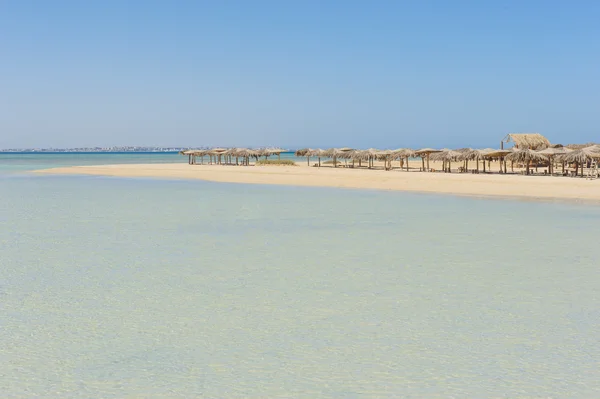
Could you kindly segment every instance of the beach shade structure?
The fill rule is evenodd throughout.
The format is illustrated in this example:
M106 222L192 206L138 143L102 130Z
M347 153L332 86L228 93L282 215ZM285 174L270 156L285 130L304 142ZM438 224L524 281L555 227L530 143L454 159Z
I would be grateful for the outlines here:
M286 150L279 148L265 148L267 149L263 150L265 154L269 154L267 156L277 155L279 160L280 158L281 153L286 152Z
M305 148L297 150L296 150L294 154L297 157L306 157L307 159L307 165L311 166L310 165L310 158L312 155L312 153L314 150L310 148Z
M529 175L530 173L530 162L548 162L548 157L535 151L531 149L522 149L511 152L510 154L506 155L506 159L512 162L524 164L526 169L526 174Z
M211 163L216 163L221 164L222 162L222 156L229 150L225 148L212 148L214 149L210 149L207 153L207 155L209 155L211 159Z
M388 171L392 169L392 165L391 164L393 157L393 151L391 150L380 150L382 151L378 151L374 156L374 159L384 162L384 170Z
M358 166L361 167L363 161L367 161L369 160L371 155L370 154L367 150L353 150L349 152L344 156L350 157L348 158L352 160L352 164L353 168L355 166L355 162L358 162ZM370 161L369 163L369 168L370 166Z
M459 161L461 161L465 164L460 168L459 167L459 171L463 172L467 172L468 170L468 159L466 159L466 155L474 149L470 148L462 148L454 150L460 153Z
M543 150L538 151L538 153L547 156L549 161L549 174L553 175L554 171L554 167L555 159L560 155L564 155L573 151L575 151L568 148L561 146L553 146L547 148ZM564 167L565 163L563 161L562 164L563 174L564 172Z
M545 137L538 133L510 133L503 138L501 142L501 149L504 149L504 144L513 143L515 148L520 149L524 149L541 150L550 147L551 145L550 141Z
M370 169L375 166L374 165L374 161L378 158L379 154L381 151L377 149L373 148L371 148L363 151L361 151L363 159L367 158L366 159L368 162L368 168Z
M485 163L486 155L497 150L489 148L485 149L473 149L469 151L465 151L461 153L461 159L468 161L468 160L472 160L476 161L476 172L479 173L479 161L483 159L483 172L486 173Z
M239 156L244 158L244 159L246 166L250 166L250 158L252 157L258 160L260 154L256 151L251 149L245 149L239 153Z
M565 154L559 156L560 161L565 162L570 164L575 162L576 166L575 171L575 176L577 176L580 168L581 170L581 176L583 176L584 166L589 162L596 161L600 159L600 146L594 145L590 146L576 150L571 151Z
M232 148L225 153L231 157L237 158L235 164L239 166L239 158L242 158L242 165L248 166L250 157L258 157L258 153L253 150L245 148Z
M309 153L311 157L316 157L318 161L317 166L320 167L321 167L321 157L327 157L323 155L325 151L326 150L320 149L311 149Z
M191 166L191 164L196 164L196 157L200 156L202 159L202 164L203 162L203 157L207 154L208 150L192 149L188 150L178 152L183 155L188 156L188 162Z
M347 147L344 147L340 148L331 148L322 152L325 157L332 158L334 167L337 167L337 159L339 158L343 158L346 156L350 155L350 153L354 150L352 149Z
M400 160L401 164L400 166L402 167L402 163L406 160L406 171L409 171L409 160L410 158L415 156L415 151L411 149L407 148L398 148L400 149L392 150L392 155L393 159Z
M443 149L442 151L432 154L430 158L435 161L441 161L443 165L442 168L444 172L451 173L451 162L458 161L462 159L462 153L454 150L448 149Z
M236 160L236 164L238 164L239 156L238 154L244 149L240 148L230 148L222 154L222 155L226 157L225 162L226 164L230 164L233 163L233 159L235 156Z
M196 150L190 150L192 149L188 150L180 151L179 154L182 155L188 156L188 164L192 165L193 154L194 154Z
M430 169L429 164L430 156L431 154L441 152L441 150L434 149L430 148L424 148L416 151L415 150L415 155L420 156L422 159L423 171L429 171ZM425 159L427 163L425 164Z
M498 160L500 164L500 168L499 173L507 173L506 162L505 157L509 154L515 152L511 150L494 150L488 149L486 154L483 156L484 160L484 169L485 167L485 160L487 159L489 163L492 160Z
M600 144L599 144L591 142L590 143L580 144L569 144L565 146L564 147L568 149L575 150L592 147L595 146L600 146Z

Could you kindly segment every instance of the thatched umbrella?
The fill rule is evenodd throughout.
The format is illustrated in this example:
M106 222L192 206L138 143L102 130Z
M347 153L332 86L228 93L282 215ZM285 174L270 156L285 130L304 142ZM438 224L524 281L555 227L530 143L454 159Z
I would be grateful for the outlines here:
M379 151L374 155L374 159L385 162L384 163L384 168L387 172L388 171L392 169L391 161L392 161L393 154L392 150L381 150L383 151Z
M318 167L321 167L321 158L326 156L324 154L325 151L322 149L312 149L309 154L309 155L313 157L317 157L318 161Z
M296 151L295 154L296 157L306 157L307 159L307 165L310 166L310 158L311 154L314 150L310 148L304 148Z
M423 166L423 171L428 171L430 170L429 165L430 154L440 152L442 151L430 148L424 148L419 150L415 151L415 154L421 157ZM425 158L427 161L427 168L425 168Z
M284 152L286 152L286 150L279 148L268 148L264 150L264 153L268 154L268 156L275 155L279 156L278 157L279 160L280 158L280 154Z
M543 150L538 151L539 154L546 155L549 160L549 173L552 175L554 171L554 161L557 156L566 154L573 151L573 150L561 146L559 147L549 147ZM564 160L562 163L563 169L564 174Z
M243 158L243 160L242 164L248 166L250 165L250 157L254 157L258 159L259 155L257 151L249 149L242 148L237 150L235 154L236 158L239 157ZM236 165L237 163L237 158L236 160Z
M180 154L189 156L188 157L188 163L191 164L196 164L196 157L200 156L201 157L201 161L203 164L203 157L208 154L209 150L191 149L193 150L189 150L181 151Z
M406 159L406 170L409 171L409 158L415 156L415 151L411 149L405 148L400 148L392 151L392 155L393 159L397 159L401 161L401 165L400 165L402 168L402 163L404 159L405 157Z
M221 164L221 159L222 155L226 153L228 150L224 148L214 148L207 151L207 156L208 154L211 158L211 163L214 156L215 162Z
M433 153L430 158L435 161L442 161L443 164L442 169L446 172L451 172L451 162L460 160L463 154L457 151L452 150L448 149L444 149L440 151L442 152Z
M364 160L368 160L369 156L365 150L351 150L353 151L349 151L346 155L350 159L352 160L352 164L353 168L355 166L355 162L358 161L359 165L357 166L361 167L362 165L362 161Z
M472 152L472 148L461 148L454 151L461 153L459 154L461 154L459 158L460 161L463 161L464 164L462 168L463 173L468 171L468 163L469 159L466 158L468 153Z
M490 153L496 151L496 150L489 148L484 149L473 149L469 151L463 151L462 154L461 159L466 160L476 160L476 168L477 174L479 171L479 161L483 159L483 172L486 173L485 162L485 156Z
M563 147L565 147L569 149L575 150L592 147L595 146L599 146L600 144L599 144L591 142L590 143L580 144L569 144Z
M348 156L352 150L353 149L346 147L342 147L344 148L331 148L327 150L323 151L322 155L333 159L333 163L334 167L337 167L337 158L343 158L344 156Z
M500 173L507 173L506 166L506 162L505 157L513 152L512 150L505 150L501 149L499 150L493 150L489 151L483 156L484 160L484 168L485 166L485 159L487 159L489 163L491 159L497 160L499 160L500 164ZM502 169L504 165L504 172Z
M363 156L366 156L369 165L368 167L369 169L373 167L374 165L374 160L376 160L379 155L381 151L377 149L373 148L371 148L366 150L362 151Z
M572 151L562 155L559 155L561 161L569 163L575 163L576 165L575 176L579 175L578 174L580 164L581 166L581 174L583 177L584 165L591 161L600 159L600 146L595 145L591 146Z
M190 164L190 166L193 162L192 161L192 157L197 150L184 150L179 152L180 155L184 155L188 156L188 164Z
M526 174L529 175L530 173L530 162L543 162L548 161L548 157L533 150L529 149L522 149L520 150L514 151L506 156L506 159L514 162L521 163L525 164L526 168Z

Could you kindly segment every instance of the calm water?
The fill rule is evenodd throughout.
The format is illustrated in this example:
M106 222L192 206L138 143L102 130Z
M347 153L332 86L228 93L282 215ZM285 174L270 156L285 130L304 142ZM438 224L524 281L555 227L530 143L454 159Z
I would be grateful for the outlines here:
M544 203L501 201L380 192L91 177L29 176L0 158L0 397L5 398L555 398L600 398L600 284L598 238L600 207ZM20 170L32 169L21 159Z
M188 157L174 153L0 153L0 175L2 174L27 171L45 168L68 166L91 165L117 164L140 163L188 163ZM306 158L297 158L291 153L281 154L281 159L293 159L299 161L306 161ZM269 158L276 159L276 156Z

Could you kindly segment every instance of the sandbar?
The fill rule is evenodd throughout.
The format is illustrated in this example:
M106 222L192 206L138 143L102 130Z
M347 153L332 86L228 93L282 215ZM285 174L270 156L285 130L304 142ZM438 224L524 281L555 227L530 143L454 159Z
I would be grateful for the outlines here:
M265 184L362 189L387 190L489 197L514 197L549 200L553 199L592 202L600 202L600 180L588 180L580 178L541 176L527 176L512 174L430 173L395 170L390 171L346 168L295 166L256 166L192 165L178 163L174 164L139 164L76 166L38 170L34 172L42 174L85 175L123 177L171 179L195 179L215 182L232 183Z
M40 174L85 175L139 178L178 179L196 179L215 182L325 187L403 191L489 197L515 197L546 200L572 200L590 202L600 202L600 180L588 180L581 178L542 176L527 176L514 174L429 173L397 170L387 171L374 169L342 168L324 167L318 168L300 164L296 166L246 166L224 165L190 165L182 163L171 164L128 164L62 167L35 171Z

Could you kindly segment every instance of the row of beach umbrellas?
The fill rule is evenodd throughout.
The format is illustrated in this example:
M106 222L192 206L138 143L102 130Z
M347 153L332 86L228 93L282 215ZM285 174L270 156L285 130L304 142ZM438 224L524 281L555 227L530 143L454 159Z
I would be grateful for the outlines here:
M248 165L251 158L259 159L261 157L267 158L270 156L277 155L280 159L280 154L286 151L286 150L279 148L247 149L249 148L214 148L210 149L191 149L179 152L183 155L187 155L190 164L196 164L196 157L200 157L202 164L204 157L209 157L211 163L233 163L233 159L236 158L236 164L239 164L239 159L242 158L242 164Z
M310 158L317 158L319 162L315 165L320 167L322 158L333 160L333 166L337 167L341 159L345 162L351 161L353 165L358 161L358 166L363 166L363 161L371 169L376 161L383 161L386 170L390 170L392 161L398 160L408 169L408 162L410 158L420 157L422 161L422 170L430 170L429 161L442 161L444 171L450 171L452 162L464 162L463 170L468 170L468 161L477 161L477 171L482 160L485 172L485 161L499 161L504 164L504 172L506 172L506 162L524 165L528 174L530 164L548 163L551 174L554 163L571 164L576 164L576 169L594 160L600 159L600 145L593 144L585 147L581 146L575 149L558 145L539 150L513 148L509 149L494 149L490 148L480 149L465 148L457 149L442 149L424 148L415 150L408 148L401 148L393 150L381 150L373 148L363 150L346 147L325 149L303 148L295 152L296 157L306 157L310 166ZM234 157L237 165L242 158L242 164L248 165L250 158L268 157L275 155L279 156L284 150L280 148L251 149L245 148L214 148L210 149L190 150L182 151L181 154L188 155L190 163L196 163L195 158L208 156L211 163L233 163Z
M385 161L385 169L391 169L391 161L396 160L405 161L408 169L408 158L421 157L423 164L422 170L430 170L429 160L443 162L445 171L450 169L451 162L465 162L465 171L468 165L468 161L477 161L477 169L480 161L502 161L506 170L506 161L518 164L526 165L528 174L530 163L550 163L550 174L554 163L570 164L575 163L577 167L600 158L600 145L591 145L573 150L562 146L549 147L543 150L521 149L516 148L508 149L494 149L490 148L482 149L463 148L454 150L450 149L440 149L426 148L415 150L407 148L402 148L394 150L381 150L375 149L359 150L348 148L315 149L307 148L296 151L295 155L299 157L307 157L307 162L310 163L310 158L315 157L319 159L319 167L321 158L333 158L335 167L338 159L369 162L369 167L373 166L373 160Z

